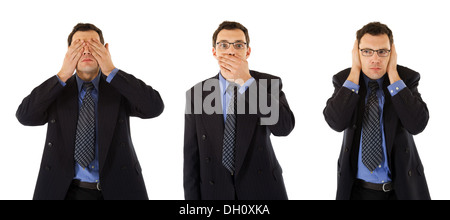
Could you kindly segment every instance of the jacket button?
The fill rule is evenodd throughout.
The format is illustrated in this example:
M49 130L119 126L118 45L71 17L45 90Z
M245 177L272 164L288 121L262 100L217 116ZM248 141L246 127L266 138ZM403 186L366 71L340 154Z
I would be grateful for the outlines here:
M50 142L46 145L48 145L48 147L52 147L54 145Z
M410 176L412 176L412 171L410 169L408 172L409 177Z
M202 140L206 140L206 135L202 135Z
M50 122L52 124L53 124L57 121L55 119L51 119Z
M206 157L205 159L206 163L209 163L211 161L210 157Z
M347 147L343 150L346 152L350 151L349 150Z
M214 181L210 180L209 183L210 185L214 185L215 184Z

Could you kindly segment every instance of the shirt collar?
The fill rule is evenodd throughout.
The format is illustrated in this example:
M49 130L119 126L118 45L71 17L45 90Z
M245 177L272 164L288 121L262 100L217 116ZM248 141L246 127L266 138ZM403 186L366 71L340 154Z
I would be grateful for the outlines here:
M99 91L98 89L99 85L100 77L102 73L101 74L101 70L99 70L99 72L96 78L94 78L91 82L93 83L94 87L97 90L95 91ZM78 89L78 92L81 92L82 88L84 83L89 83L84 81L76 74L75 73L76 77Z
M220 84L219 82L220 87L221 95L224 95L226 93L226 89L228 88L229 83L222 75L220 71L219 74L219 80Z

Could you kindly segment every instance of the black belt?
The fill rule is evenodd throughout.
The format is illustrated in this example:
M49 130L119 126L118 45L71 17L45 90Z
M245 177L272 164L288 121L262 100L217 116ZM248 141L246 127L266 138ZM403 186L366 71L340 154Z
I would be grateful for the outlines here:
M364 180L357 179L355 183L360 186L364 188L378 191L389 192L393 190L394 190L394 186L392 182L385 183L381 184L377 184L363 181Z
M81 180L75 179L72 181L72 185L78 186L78 187L86 189L96 190L101 191L100 183L98 181L97 183L83 182L79 181Z

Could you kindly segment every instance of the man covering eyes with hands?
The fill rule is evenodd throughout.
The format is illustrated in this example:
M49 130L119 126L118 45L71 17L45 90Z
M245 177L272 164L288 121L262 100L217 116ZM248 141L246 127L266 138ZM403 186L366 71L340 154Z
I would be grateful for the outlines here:
M43 200L51 199L86 200L121 199L148 199L140 165L130 135L130 122L129 117L133 116L145 119L159 116L165 107L158 92L135 77L115 67L112 61L108 43L104 45L103 32L93 24L80 23L76 25L68 38L68 49L61 69L56 76L52 77L33 90L30 95L25 98L15 114L22 125L33 126L48 124L47 137L39 174L34 194L34 199Z

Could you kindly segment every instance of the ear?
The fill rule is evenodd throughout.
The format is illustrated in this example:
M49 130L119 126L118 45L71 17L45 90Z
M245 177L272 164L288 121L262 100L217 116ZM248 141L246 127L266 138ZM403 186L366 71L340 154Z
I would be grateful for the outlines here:
M246 55L247 60L248 59L251 53L251 47L248 47Z
M217 58L217 52L214 46L212 49L212 53L215 58Z
M109 52L109 44L107 42L105 45L106 50Z

